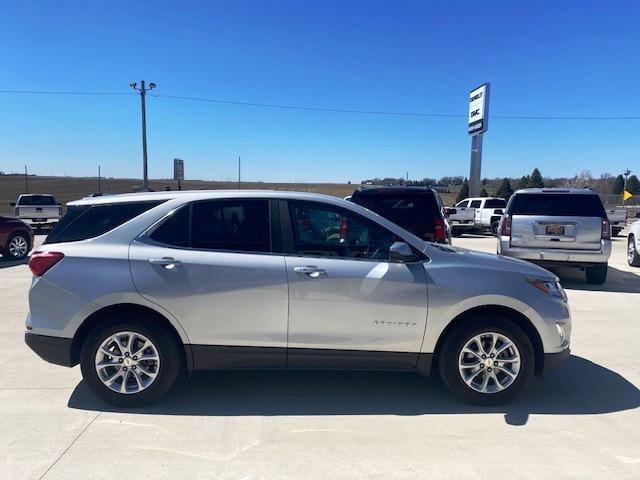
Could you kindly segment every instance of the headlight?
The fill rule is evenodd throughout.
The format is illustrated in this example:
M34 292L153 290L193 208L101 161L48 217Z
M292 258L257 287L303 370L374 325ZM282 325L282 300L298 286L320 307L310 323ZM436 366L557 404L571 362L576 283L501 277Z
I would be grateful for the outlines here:
M532 285L540 290L545 293L563 299L567 299L566 293L560 284L558 280L547 280L531 278L527 278L528 282Z

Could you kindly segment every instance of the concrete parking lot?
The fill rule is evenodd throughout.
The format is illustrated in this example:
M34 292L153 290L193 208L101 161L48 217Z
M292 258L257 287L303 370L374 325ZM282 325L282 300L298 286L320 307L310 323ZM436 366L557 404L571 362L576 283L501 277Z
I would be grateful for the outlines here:
M408 478L525 479L594 478L640 479L640 271L627 266L625 257L626 237L615 238L608 280L604 286L585 285L582 273L559 271L569 296L574 323L571 359L559 370L543 380L536 379L524 394L507 407L483 408L466 405L452 397L437 378L426 380L415 375L359 373L197 374L158 405L130 411L116 409L98 401L82 382L79 367L69 369L44 363L23 342L30 272L25 264L0 264L0 479L137 479L194 478L249 479ZM454 239L455 245L495 253L494 237L466 237Z

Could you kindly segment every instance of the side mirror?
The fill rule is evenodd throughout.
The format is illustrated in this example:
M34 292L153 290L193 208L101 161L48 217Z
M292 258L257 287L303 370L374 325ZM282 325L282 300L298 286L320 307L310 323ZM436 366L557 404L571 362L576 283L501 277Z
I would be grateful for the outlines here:
M403 242L394 242L391 246L389 252L389 258L391 262L400 263L409 263L417 261L417 256L413 252L411 248L407 243Z
M10 205L11 207L15 207L16 205L16 203L15 202L11 202Z

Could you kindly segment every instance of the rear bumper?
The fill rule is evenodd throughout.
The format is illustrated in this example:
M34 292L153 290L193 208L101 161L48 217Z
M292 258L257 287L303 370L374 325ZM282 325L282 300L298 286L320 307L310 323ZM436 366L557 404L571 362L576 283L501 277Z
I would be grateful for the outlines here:
M29 225L33 226L48 225L52 225L52 226L58 223L60 219L58 218L43 218L40 222L40 220L37 221L33 218L20 218L20 220Z
M531 261L543 265L550 265L563 263L573 265L585 265L602 264L607 263L611 253L611 243L608 241L602 241L600 250L581 250L559 249L552 249L516 247L511 246L509 237L500 237L498 248L498 253L502 255L514 258Z
M36 334L29 332L25 332L25 343L39 356L46 361L53 364L71 367L77 363L72 360L72 345L73 339L69 338L57 337Z
M544 353L544 363L542 371L540 376L545 376L554 371L564 363L570 356L570 348L567 348L561 352L557 353Z

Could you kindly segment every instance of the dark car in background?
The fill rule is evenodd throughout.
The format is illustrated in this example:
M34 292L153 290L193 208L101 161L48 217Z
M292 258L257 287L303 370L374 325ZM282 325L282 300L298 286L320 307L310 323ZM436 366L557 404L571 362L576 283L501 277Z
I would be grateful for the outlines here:
M424 187L367 187L356 190L349 200L374 212L400 226L424 240L437 243L451 243L451 229L448 223L443 204L438 194L432 188Z
M18 219L0 216L0 252L5 260L19 260L25 258L33 245L34 235L30 226L24 222Z

